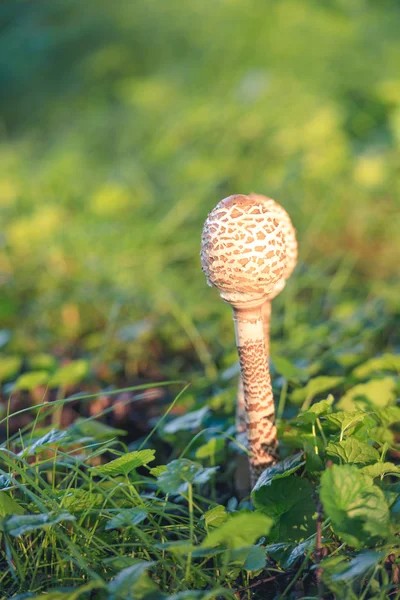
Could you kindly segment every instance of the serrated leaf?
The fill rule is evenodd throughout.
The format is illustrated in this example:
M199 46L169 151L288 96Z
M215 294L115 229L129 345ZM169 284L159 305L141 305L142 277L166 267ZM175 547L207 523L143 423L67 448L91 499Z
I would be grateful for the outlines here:
M7 518L4 522L4 528L12 536L17 537L36 530L55 525L63 521L71 521L75 519L75 517L69 513L66 512L58 514L50 513L23 515L18 515Z
M128 475L131 471L147 464L155 460L155 450L151 449L144 449L146 450L134 451L121 456L101 466L92 467L92 470L95 470L97 474L113 476L120 475Z
M312 402L315 396L336 388L343 381L343 377L331 376L320 376L310 379L306 386L293 391L291 395L291 399L295 404L300 403L307 399L308 402Z
M373 544L377 536L384 538L388 535L389 508L382 490L373 484L372 480L361 473L355 466L345 465L334 465L323 473L321 480L321 490L320 495L326 516L331 519L334 531L347 543L357 548L363 548L368 543ZM379 533L371 534L366 527L368 523L379 528Z
M299 478L294 475L286 477L273 479L269 484L261 486L254 490L252 495L256 508L273 518L274 526L270 534L271 541L285 540L299 542L310 536L315 531L315 523L313 519L316 512L315 502L313 497L314 491L313 485L306 479Z
M204 459L216 457L214 456L223 449L225 444L224 439L220 438L211 438L208 442L199 447L196 451L196 459Z
M386 408L380 409L375 411L377 416L382 423L387 426L390 426L394 424L400 423L400 406L389 406Z
M355 411L340 411L325 415L324 418L327 421L338 428L342 432L347 430L351 431L352 428L356 426L356 424L364 420L367 415L364 411L357 410Z
M83 380L86 376L89 370L89 366L87 361L83 360L75 360L68 364L57 369L54 373L50 379L49 383L49 387L54 387L74 385Z
M252 494L264 486L271 484L274 479L278 479L283 477L287 477L302 467L305 463L302 452L280 461L264 470L257 481L253 489Z
M268 535L273 523L271 518L260 513L236 513L221 525L209 533L201 545L203 547L213 547L221 545L225 545L230 549L239 548L253 544L258 539L263 536Z
M7 492L1 491L0 494L0 517L5 517L13 515L21 515L25 512L23 508L17 503L15 499L11 497Z
M49 378L47 371L34 371L32 372L25 373L18 377L16 381L14 386L14 390L23 390L30 391L34 389L39 386L47 385Z
M328 415L332 410L332 406L334 399L331 395L328 399L319 401L306 410L299 413L297 417L297 421L308 424L313 423L319 418L323 416Z
M386 427L382 426L378 426L372 427L368 430L370 440L374 442L381 446L386 444L390 447L395 445L395 438L394 434L391 430Z
M375 408L385 408L394 402L395 398L396 381L391 377L371 380L368 383L356 385L345 393L336 406L345 411L353 411L357 410L361 407L368 409Z
M345 440L338 442L330 442L327 447L326 450L327 455L345 463L354 464L361 464L366 465L378 462L380 458L380 454L376 449L369 445L356 439L350 437Z
M400 475L400 467L390 462L379 462L364 467L359 470L364 474L372 478L381 477L388 475Z
M225 507L221 505L218 505L207 511L203 516L207 527L217 527L223 523L228 517L228 513L226 511Z
M91 419L78 418L69 429L69 432L74 435L94 438L94 439L102 441L109 440L115 437L128 435L125 430L115 428L108 425L97 420Z
M180 494L185 493L188 489L189 484L200 485L208 482L218 469L217 467L203 468L201 464L185 459L177 459L169 463L163 473L157 477L159 488L166 494Z
M132 508L128 509L120 509L119 512L108 521L105 527L105 530L112 530L139 524L146 519L148 513L147 509L143 508Z
M388 353L381 356L375 357L370 359L353 370L353 375L359 379L363 379L374 373L389 371L396 372L400 373L400 355Z
M180 431L191 431L197 429L201 426L203 421L205 417L209 412L209 408L206 406L198 410L193 411L181 416L177 417L164 426L163 432L169 434L174 434Z
M153 477L157 477L163 473L164 473L167 467L165 466L167 465L159 465L150 469L149 474L153 476Z
M97 493L93 491L80 488L70 488L59 493L58 497L61 507L73 513L78 512L104 504L104 497L101 493Z

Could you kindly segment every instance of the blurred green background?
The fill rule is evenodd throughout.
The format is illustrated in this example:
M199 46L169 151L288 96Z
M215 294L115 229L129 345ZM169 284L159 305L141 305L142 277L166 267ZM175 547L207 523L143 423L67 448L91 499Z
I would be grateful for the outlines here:
M277 305L279 311L304 301L303 320L323 319L324 302L310 303L313 298L330 291L330 305L335 303L334 291L351 301L379 295L395 306L398 297L400 161L400 4L393 0L328 0L322 3L310 0L195 0L88 2L77 0L4 1L0 7L0 206L1 210L0 267L1 286L0 315L5 353L20 356L48 351L75 358L89 352L99 363L111 360L123 346L126 377L186 374L200 365L210 377L216 374L215 356L230 351L228 365L235 361L230 311L206 285L199 263L200 230L207 214L221 198L234 193L261 192L274 198L288 210L299 233L300 265ZM298 314L291 309L282 330L286 335Z

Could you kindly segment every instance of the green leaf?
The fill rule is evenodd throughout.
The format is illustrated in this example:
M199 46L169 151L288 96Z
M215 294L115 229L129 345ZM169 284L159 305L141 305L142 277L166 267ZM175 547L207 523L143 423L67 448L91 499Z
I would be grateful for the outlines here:
M221 505L218 505L207 511L203 516L207 527L217 527L223 523L228 517L228 513L226 511L225 507Z
M351 437L339 442L330 442L327 447L326 450L327 455L345 463L366 465L378 462L380 458L379 452L371 446L354 438Z
M186 590L162 599L165 600L215 600L215 593L213 590L209 593L205 593L204 591L196 590Z
M259 546L253 545L248 552L247 556L243 565L244 569L251 572L260 570L264 568L266 564L266 556L265 549Z
M379 409L375 411L378 418L384 425L389 426L400 423L400 406L388 406L387 408Z
M364 467L359 470L364 474L372 478L383 477L387 475L393 475L400 474L400 467L390 462L378 462Z
M148 513L147 509L143 508L132 508L128 509L119 509L118 514L113 517L107 523L104 530L112 530L139 524L146 519Z
M290 569L299 559L303 560L306 554L310 552L315 547L316 541L316 535L314 535L309 538L298 544L293 547L292 548L288 556L282 561L281 560L281 565L286 569Z
M92 470L95 470L97 474L113 476L120 475L128 475L131 471L147 464L155 460L155 450L151 449L144 449L146 450L135 451L125 454L110 462L100 466L92 467Z
M364 363L353 370L353 375L359 379L363 379L374 373L389 371L400 373L400 355L386 353L384 355L370 359Z
M349 412L345 411L340 411L329 414L324 416L325 420L338 428L343 434L347 429L349 433L358 423L363 421L367 415L369 414L363 411L358 410Z
M394 402L395 398L396 382L394 378L390 377L372 380L367 383L355 386L349 390L338 402L337 407L345 411L353 411L358 410L362 407L368 409L375 408L385 408Z
M149 474L154 477L158 477L160 475L165 472L166 468L167 468L166 465L159 465L150 469Z
M46 445L55 443L60 442L67 437L67 432L54 429L52 429L44 435L22 450L19 454L19 456L23 457L35 454L37 450Z
M324 463L321 458L320 454L316 454L316 444L319 451L323 449L321 444L319 438L315 438L312 436L303 436L303 447L306 459L306 469L307 473L314 475L325 469Z
M380 537L384 538L388 535L389 508L382 490L373 484L372 480L361 473L357 467L348 465L334 465L323 473L321 480L321 491L320 495L326 516L331 519L333 528L337 534L347 543L357 548L362 548L367 544L373 544L380 530ZM374 527L376 531L371 535L368 524ZM375 528L379 525L379 530Z
M13 479L11 475L6 474L2 474L1 476L0 474L0 490L4 490L9 488L13 486Z
M108 584L108 589L111 596L110 600L115 598L119 600L122 598L134 598L139 600L147 594L157 589L156 587L146 575L146 570L154 565L154 562L140 561L124 569L113 579Z
M287 358L278 356L273 356L272 361L276 371L282 376L286 379L291 380L295 379L299 379L302 375L301 370L291 363Z
M370 440L379 445L382 446L386 443L389 447L395 445L395 439L394 435L392 431L386 427L382 426L373 427L369 428L368 432Z
M168 464L164 472L159 475L157 479L160 489L167 494L180 494L185 493L188 489L189 484L200 485L208 482L218 469L217 467L207 468L203 468L201 464L185 459L177 459Z
M254 490L252 494L255 506L274 520L274 527L270 534L271 540L301 541L310 536L315 530L314 516L316 512L315 502L313 496L315 487L307 480L292 475L282 478L276 478Z
M49 378L47 371L32 371L34 372L25 373L18 377L16 381L14 386L14 390L25 390L30 391L41 385L47 385Z
M213 547L221 545L225 545L230 549L240 548L252 544L261 537L269 534L272 524L272 519L265 515L258 513L249 513L237 513L233 515L221 525L209 533L201 545L203 547Z
M287 477L302 467L305 463L304 458L302 453L299 453L278 462L274 465L264 470L253 489L252 493L253 497L261 487L268 485L270 485L274 479L278 479L283 477Z
M334 400L333 396L329 396L328 399L319 401L306 410L299 413L297 417L297 421L302 422L308 424L315 423L316 420L322 416L328 415L332 410L332 405Z
M174 419L167 424L163 428L163 432L169 434L174 434L179 431L186 430L194 430L200 428L206 415L210 412L208 407L206 406L196 411L193 411L178 417Z
M335 581L354 581L355 578L361 576L369 569L374 566L384 557L383 553L371 551L365 551L357 555L348 563L346 563L346 568L342 571L340 573L331 575L331 578Z
M22 363L22 359L16 356L0 356L0 383L6 380L10 379L20 370Z
M102 441L109 440L119 436L123 436L127 434L125 430L115 428L108 425L97 420L91 419L78 418L69 429L69 432L74 435L87 437L91 437L97 440Z
M208 442L199 447L196 452L196 459L207 459L214 458L218 452L219 452L223 449L225 444L224 439L220 438L211 438Z
M28 360L28 364L29 368L33 370L46 371L52 371L56 367L57 363L56 359L52 355L44 353L40 353L29 356Z
M73 513L78 512L104 504L104 497L101 493L97 493L93 491L80 488L69 488L69 489L61 491L58 496L61 507Z
M36 530L55 525L63 521L71 521L75 519L75 517L69 513L65 512L60 514L48 513L11 516L4 521L4 527L7 532L14 537L18 537L22 535Z
M157 477L166 470L167 466L165 465L158 465L157 467L153 467L149 472L153 477Z
M315 396L335 388L343 381L343 377L331 376L318 376L310 380L305 387L294 390L291 395L292 402L296 403L300 403L306 400L310 404Z
M82 586L77 589L75 587L67 590L68 591L51 590L43 594L36 595L32 596L25 596L25 594L18 597L22 600L22 598L26 598L26 600L78 600L84 593L86 598L87 598L93 595L91 593L88 597L88 593L97 590L104 589L104 584L99 581L92 581Z
M54 387L74 385L83 380L86 376L89 370L89 366L87 361L83 360L76 360L56 370L52 376L49 382L49 387Z
M25 513L24 509L7 493L1 490L0 495L0 517L5 517L15 515L21 515Z

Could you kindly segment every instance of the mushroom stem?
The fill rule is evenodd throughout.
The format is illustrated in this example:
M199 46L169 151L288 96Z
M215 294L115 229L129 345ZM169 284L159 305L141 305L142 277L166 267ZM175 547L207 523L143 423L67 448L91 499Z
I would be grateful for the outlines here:
M249 449L251 454L250 459L251 479L253 486L264 469L276 462L278 455L278 447L277 434L274 419L275 413L271 382L267 357L265 351L263 308L261 304L254 307L234 307L234 319L238 352L244 389L244 397L247 416L247 432Z
M244 394L244 389L242 375L239 379L237 398L236 421L236 428L238 433L242 433L246 431L246 408ZM271 305L271 301L267 299L264 303L261 310L263 325L264 345L267 364L269 367L270 351L270 335Z
M268 362L270 357L270 330L271 316L272 304L270 300L264 302L262 309L262 315L264 331L264 344L265 352Z

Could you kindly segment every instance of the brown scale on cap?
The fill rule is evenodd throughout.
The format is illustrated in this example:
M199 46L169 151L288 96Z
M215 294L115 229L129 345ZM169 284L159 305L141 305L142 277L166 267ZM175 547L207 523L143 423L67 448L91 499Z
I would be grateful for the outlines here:
M279 221L263 202L252 196L235 195L222 200L209 215L203 228L201 257L202 265L208 284L217 287L222 297L229 303L246 303L268 297L277 283L281 281L286 267L286 251L284 235Z
M250 465L253 484L264 469L276 461L278 453L277 435L274 420L274 405L268 363L264 350L265 346L262 307L285 278L286 264L286 246L283 228L277 215L257 196L234 195L221 201L209 215L203 228L201 256L202 266L209 285L215 286L224 300L233 306L237 343L244 388L248 441L251 454Z
M260 202L269 210L276 215L276 217L279 221L285 238L286 250L286 264L284 274L284 278L280 280L269 297L269 300L272 300L281 292L285 285L287 280L291 275L297 263L298 253L298 246L296 236L296 231L288 214L282 206L272 199L262 195L256 194L250 194L250 198L255 199Z

